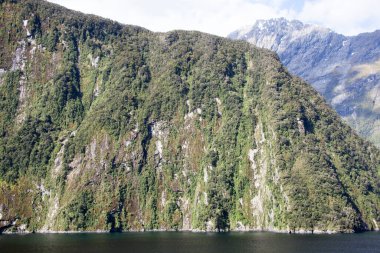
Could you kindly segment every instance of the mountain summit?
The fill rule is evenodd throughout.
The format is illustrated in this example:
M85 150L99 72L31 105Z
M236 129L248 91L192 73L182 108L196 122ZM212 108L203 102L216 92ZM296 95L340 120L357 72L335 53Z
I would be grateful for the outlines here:
M287 72L275 53L254 46L244 41L236 41L198 32L176 31L165 33L154 33L139 27L123 25L109 20L76 12L42 1L31 0L21 1L0 1L0 134L0 231L125 231L148 230L192 230L196 231L261 230L303 232L354 231L378 229L380 218L380 151L356 135L308 84Z
M338 34L329 29L315 25L304 24L298 20L289 21L283 18L264 20L257 21L253 26L238 30L230 34L229 38L245 40L259 47L266 48L277 52L281 60L291 73L298 75L314 86L327 101L344 119L350 125L362 136L380 146L380 31L349 37Z
M331 30L315 25L304 24L297 20L288 21L287 19L283 18L279 18L277 19L263 20L259 20L252 26L247 26L241 29L231 33L228 37L235 39L242 39L247 41L259 47L269 49L278 53L282 53L287 49L287 45L296 40L303 37L317 35L324 36L332 32Z

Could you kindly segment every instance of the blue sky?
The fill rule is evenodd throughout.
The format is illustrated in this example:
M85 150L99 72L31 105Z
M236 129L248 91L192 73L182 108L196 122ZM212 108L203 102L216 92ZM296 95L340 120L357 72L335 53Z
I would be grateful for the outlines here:
M79 0L48 0L72 9L105 17L127 24L139 25L154 31L167 31L175 29L197 30L223 36L241 27L254 24L256 20L283 17L290 19L297 19L307 23L318 24L330 28L339 33L347 35L355 35L362 32L370 32L380 28L380 0L272 0Z

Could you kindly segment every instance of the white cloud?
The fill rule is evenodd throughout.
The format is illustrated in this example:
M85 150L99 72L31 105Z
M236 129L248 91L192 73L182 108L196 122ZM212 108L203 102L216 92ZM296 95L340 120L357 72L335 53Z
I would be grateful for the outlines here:
M380 0L362 0L358 1L336 0L322 0L316 1L310 0L305 2L303 10L297 15L297 18L305 22L313 23L317 23L327 27L331 28L337 32L347 35L355 35L362 32L370 32L380 28L380 17L379 13L380 7Z
M176 29L197 30L223 36L245 25L253 25L257 19L266 19L280 17L291 19L295 18L304 22L321 24L341 33L350 35L366 31L372 31L380 27L380 16L378 12L380 5L380 0L362 0L358 1L338 0L306 0L301 9L303 0L79 0L49 0L69 8L113 19L126 24L138 25L154 31L167 31ZM302 10L297 12L295 8Z
M72 9L78 10L87 13L91 13L116 20L126 24L132 24L142 26L154 31L167 31L175 29L197 30L224 36L243 25L252 24L258 19L265 19L283 16L289 17L295 15L291 11L279 9L284 0L272 0L268 1L260 0L159 0L97 0L50 0L50 2L54 2Z

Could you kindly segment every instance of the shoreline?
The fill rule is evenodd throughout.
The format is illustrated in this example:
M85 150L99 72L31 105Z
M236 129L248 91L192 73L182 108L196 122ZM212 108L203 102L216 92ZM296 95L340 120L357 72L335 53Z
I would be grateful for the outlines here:
M106 230L80 231L73 230L67 231L41 230L39 231L19 231L11 232L5 231L2 233L0 235L17 235L40 234L106 234L139 233L152 232L156 233L163 232L174 232L203 233L213 233L217 234L230 233L261 233L286 234L293 235L291 234L304 235L311 235L313 234L318 235L347 234L357 234L365 232L379 232L379 230L369 230L354 232L356 231L346 231L324 230L313 230L315 231L307 230L297 230L293 231L268 229L270 230L251 229L241 230L238 229L225 231L210 230L212 231L193 229L180 230L168 229L155 229L151 230L129 230L118 232L113 232Z

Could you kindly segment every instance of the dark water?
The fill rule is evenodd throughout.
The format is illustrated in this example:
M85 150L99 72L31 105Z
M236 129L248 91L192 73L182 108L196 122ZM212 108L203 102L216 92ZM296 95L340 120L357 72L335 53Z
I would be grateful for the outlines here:
M285 253L306 252L380 252L380 233L373 232L354 234L320 235L294 235L256 232L248 233L202 233L180 232L147 232L141 233L101 234L40 234L18 235L0 235L0 253L22 253L26 252L53 253L59 253L63 252L74 253L99 252L116 252L120 253L124 252L143 253L168 253L172 252L185 253L191 252L198 253L233 253L257 252L261 253L272 252L285 252Z

